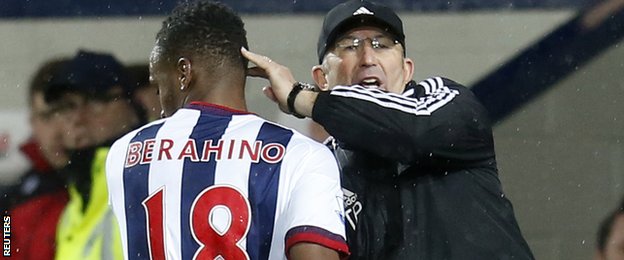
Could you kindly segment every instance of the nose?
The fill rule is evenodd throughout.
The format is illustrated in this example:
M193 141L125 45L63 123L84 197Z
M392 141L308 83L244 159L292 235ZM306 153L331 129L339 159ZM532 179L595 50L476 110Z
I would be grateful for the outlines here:
M77 107L73 110L68 113L68 121L71 125L80 127L85 126L87 121L91 115L90 116L87 112L87 105L85 104L81 104L81 105Z
M377 61L376 52L372 45L370 41L365 41L365 43L362 47L361 55L361 66L373 66L377 65Z
M65 141L66 145L70 148L75 149L86 147L86 141L89 135L89 115L86 111L87 110L85 106L80 106L75 109L67 114L65 128Z

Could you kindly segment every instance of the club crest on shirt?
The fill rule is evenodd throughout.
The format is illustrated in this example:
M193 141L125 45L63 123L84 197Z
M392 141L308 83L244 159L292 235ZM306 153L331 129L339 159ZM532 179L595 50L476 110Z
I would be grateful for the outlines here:
M183 142L177 141L170 139L147 139L142 141L133 142L129 144L126 153L125 168L131 167L136 165L149 163L154 160L183 160L188 159L194 162L202 162L226 160L249 160L255 163L262 161L267 163L274 164L280 162L284 157L286 148L281 143L264 143L261 141L251 141L238 139L222 140L205 140L200 147L194 139L189 139Z

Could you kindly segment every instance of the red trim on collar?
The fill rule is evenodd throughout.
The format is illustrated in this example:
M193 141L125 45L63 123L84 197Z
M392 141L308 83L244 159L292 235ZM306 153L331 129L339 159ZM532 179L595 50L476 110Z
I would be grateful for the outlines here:
M198 101L194 101L190 103L190 105L201 106L211 107L214 108L227 111L236 114L255 114L248 111L244 111L231 108L224 106L206 102Z

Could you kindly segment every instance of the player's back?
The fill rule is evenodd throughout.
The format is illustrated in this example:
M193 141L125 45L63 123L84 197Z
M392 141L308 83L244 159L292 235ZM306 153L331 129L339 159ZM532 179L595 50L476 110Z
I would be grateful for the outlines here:
M151 123L128 134L113 144L107 163L107 172L110 200L118 220L127 258L172 259L214 258L220 255L226 259L270 259L283 258L285 249L310 234L323 234L317 240L330 239L342 247L345 228L342 224L342 201L337 167L330 152L322 146L291 130L269 122L255 115L207 104L193 103L168 118Z

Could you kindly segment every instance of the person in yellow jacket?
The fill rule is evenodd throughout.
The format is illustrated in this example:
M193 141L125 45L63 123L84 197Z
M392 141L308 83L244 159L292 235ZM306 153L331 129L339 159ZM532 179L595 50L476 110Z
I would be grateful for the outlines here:
M80 50L70 62L53 77L45 91L46 101L50 103L57 114L65 120L66 133L64 140L66 147L70 148L70 163L61 171L68 178L69 202L61 216L57 228L56 240L57 244L56 259L83 259L87 260L110 259L123 259L120 236L116 220L108 204L108 196L106 183L105 162L110 145L120 136L144 123L144 114L137 104L132 101L132 85L122 65L111 55Z
M107 146L95 150L95 154L92 160L92 165L90 170L91 180L89 194L83 198L76 185L69 185L69 203L66 207L61 217L57 231L57 248L56 259L122 259L121 243L116 221L107 203L108 196L105 177L104 166L105 161L108 150Z

